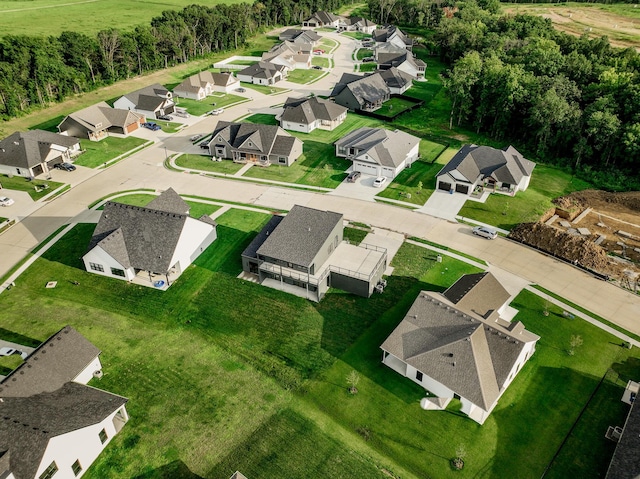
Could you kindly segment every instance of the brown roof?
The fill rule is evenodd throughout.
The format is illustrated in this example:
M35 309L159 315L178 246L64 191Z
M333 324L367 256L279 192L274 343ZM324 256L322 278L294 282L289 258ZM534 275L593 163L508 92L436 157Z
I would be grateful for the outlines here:
M509 300L511 296L493 274L486 272L469 274L463 276L443 293L445 297L459 308L463 310L471 311L486 319L493 314L499 309Z

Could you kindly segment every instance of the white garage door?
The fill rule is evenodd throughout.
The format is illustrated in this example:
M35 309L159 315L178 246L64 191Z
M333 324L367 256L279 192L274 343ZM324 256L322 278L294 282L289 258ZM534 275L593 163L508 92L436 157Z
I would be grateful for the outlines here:
M360 171L360 172L372 175L378 175L378 167L372 165L356 162L355 161L352 168L356 171Z
M395 170L391 168L382 168L382 175L389 178L394 178L395 176Z

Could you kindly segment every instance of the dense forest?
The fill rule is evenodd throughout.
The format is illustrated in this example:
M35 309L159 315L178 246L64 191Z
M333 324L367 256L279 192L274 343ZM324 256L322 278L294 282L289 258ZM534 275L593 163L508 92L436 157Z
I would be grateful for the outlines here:
M89 91L106 84L204 56L209 53L233 49L244 44L246 39L260 30L273 26L299 23L316 10L335 10L351 0L256 0L253 4L245 3L230 5L220 4L210 8L199 5L191 5L180 11L166 11L159 17L154 18L149 26L140 26L131 31L121 31L115 28L104 29L94 36L68 31L57 37L38 37L23 35L3 36L0 40L0 120L14 117L31 108L62 100L71 94Z

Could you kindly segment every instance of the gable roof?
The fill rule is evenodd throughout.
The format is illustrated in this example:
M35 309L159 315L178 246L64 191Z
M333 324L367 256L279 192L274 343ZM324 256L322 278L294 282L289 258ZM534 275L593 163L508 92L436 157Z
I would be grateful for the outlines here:
M168 99L170 99L171 94L165 87L157 83L156 83L124 95L124 97L130 100L134 104L136 109L148 111L152 111L159 107Z
M638 452L640 448L640 401L636 400L632 403L626 419L622 435L617 444L606 474L606 479L637 479L640 474L640 456Z
M404 88L408 85L411 86L414 78L409 74L398 69L394 67L384 70L377 70L373 73L378 73L382 78L385 82L389 88L396 88L400 89Z
M266 155L274 154L284 156L290 155L296 141L300 141L278 126L272 125L219 121L214 130L210 144L216 142L218 137L222 137L231 147L239 151L252 152L258 151Z
M478 178L483 179L487 177L491 177L500 182L512 184L518 184L523 176L530 176L535 166L535 162L525 159L512 145L501 150L486 146L464 145L440 171L437 176L448 174L459 181L475 182Z
M352 148L359 150L357 158L362 160L365 155L369 156L369 160L382 166L398 168L406 158L410 151L414 149L420 142L420 138L398 130L393 131L382 128L362 127L351 132L339 140L334 143L337 147Z
M321 120L334 121L342 115L347 112L347 108L327 100L315 97L298 99L294 98L288 98L285 103L284 107L284 111L281 117L281 121L286 121L305 124L310 124L317 120Z
M73 147L80 142L77 138L62 135L42 130L32 130L23 132L15 132L6 138L0 141L0 164L21 168L30 168L44 162L47 156L52 149L63 151Z
M261 78L270 79L275 77L278 73L282 73L286 67L281 65L277 65L267 61L261 61L249 66L242 70L238 72L238 75L244 75L253 77L257 78Z
M382 28L375 29L372 34L373 39L377 42L386 42L390 40L394 36L398 38L407 46L413 46L413 40L409 37L397 27L392 25L388 25Z
M461 277L451 286L446 290L443 294L449 301L465 311L471 311L486 319L493 315L509 300L511 296L493 274L486 272L468 274Z
M334 97L338 96L346 87L362 106L366 103L375 103L390 95L389 89L381 75L378 73L362 76L351 74L344 74L336 85L330 96Z
M129 110L113 108L109 106L106 102L100 102L96 104L70 114L67 118L70 118L87 129L92 132L105 130L113 126L124 128L144 117L140 114ZM66 118L59 124L58 129L65 122Z
M312 44L320 40L322 37L315 32L314 31L297 29L287 29L280 34L279 37L280 40L287 40L304 43Z
M377 58L377 63L380 65L385 65L393 67L397 67L407 62L412 66L417 69L421 67L426 67L426 63L419 59L416 59L410 52L406 51L402 53L390 52L389 53L383 52L378 53Z
M324 24L329 24L342 18L330 12L322 11L317 11L312 15L304 21L308 21L314 19L320 20L319 21Z
M365 18L361 17L353 16L355 17L350 17L348 18L346 23L349 25L358 25L362 27L375 27L376 25L375 23Z
M313 260L337 224L342 222L343 214L295 205L256 251L257 255L273 258L289 263L305 266L310 266Z
M147 209L152 209L172 213L187 215L189 214L190 206L176 193L174 189L170 187L161 194L152 199L146 206Z
M456 308L445 296L423 290L414 302L404 319L380 347L397 357L486 411L490 409L498 398L527 341L537 340L537 336L527 333L525 342L508 330L487 323L475 313Z

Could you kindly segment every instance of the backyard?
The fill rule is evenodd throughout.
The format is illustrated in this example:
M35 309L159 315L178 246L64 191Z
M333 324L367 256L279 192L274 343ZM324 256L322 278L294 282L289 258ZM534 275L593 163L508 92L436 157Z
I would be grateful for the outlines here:
M0 295L3 323L0 338L16 332L40 340L69 323L101 349L104 377L89 384L128 397L130 421L87 472L85 478L160 478L185 479L229 477L236 469L252 478L347 477L508 477L539 478L605 373L614 369L586 411L607 408L607 420L616 425L625 420L626 408L618 403L624 381L639 374L639 350L622 348L618 340L579 319L568 320L553 306L547 318L541 314L545 304L530 292L521 293L512 304L529 330L541 336L536 353L511 385L483 427L458 413L455 400L445 412L424 412L418 406L424 390L381 364L380 344L397 325L421 289L442 291L462 274L478 270L446 256L439 264L428 251L413 245L403 244L393 262L394 272L384 293L367 299L332 291L318 304L235 278L241 269L240 253L270 216L233 208L218 218L218 238L166 293L85 272L79 263L95 225L79 224L21 276L17 287ZM585 414L552 467L552 477L597 477L604 474L612 449L593 414ZM463 473L453 471L449 462L460 443L467 451ZM348 394L345 376L355 369L361 376L357 395ZM585 341L572 357L567 352L572 334L579 334ZM54 278L58 287L46 290L43 284ZM148 198L130 197L131 201L141 202Z
M91 141L87 139L80 139L81 148L84 152L73 162L77 165L92 168L96 168L101 166L117 157L137 148L146 143L146 140L132 136L121 138L112 136L108 136L100 141Z

